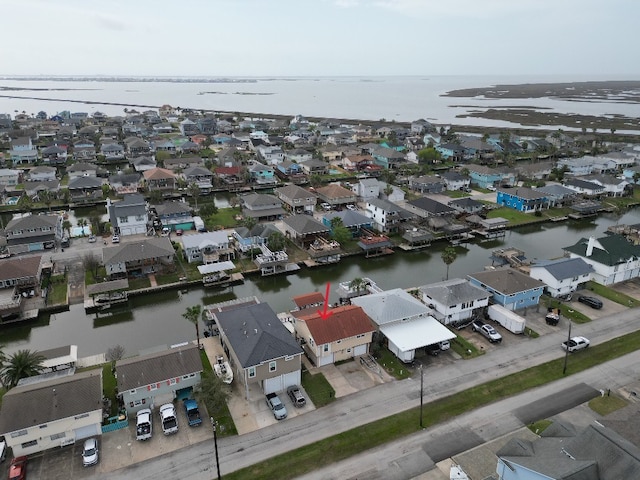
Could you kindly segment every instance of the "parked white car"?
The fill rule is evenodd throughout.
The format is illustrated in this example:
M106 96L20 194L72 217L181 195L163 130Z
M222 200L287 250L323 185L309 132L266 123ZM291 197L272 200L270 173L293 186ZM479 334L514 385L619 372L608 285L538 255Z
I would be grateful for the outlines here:
M84 443L82 454L83 464L85 467L97 464L98 462L98 441L94 438L89 438Z

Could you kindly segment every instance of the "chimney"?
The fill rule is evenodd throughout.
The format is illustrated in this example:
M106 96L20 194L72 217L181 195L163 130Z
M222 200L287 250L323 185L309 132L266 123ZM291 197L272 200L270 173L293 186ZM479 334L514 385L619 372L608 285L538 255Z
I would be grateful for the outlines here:
M588 242L588 244L586 250L586 256L589 257L592 255L595 242L595 238L592 236L590 236Z

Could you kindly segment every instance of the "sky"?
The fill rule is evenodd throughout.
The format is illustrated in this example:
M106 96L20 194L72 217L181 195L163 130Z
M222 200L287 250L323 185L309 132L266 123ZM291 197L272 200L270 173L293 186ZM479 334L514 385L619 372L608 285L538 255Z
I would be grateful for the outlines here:
M1 0L3 41L0 45L0 75L233 76L446 75L602 75L640 77L638 57L640 2L636 0L228 0Z

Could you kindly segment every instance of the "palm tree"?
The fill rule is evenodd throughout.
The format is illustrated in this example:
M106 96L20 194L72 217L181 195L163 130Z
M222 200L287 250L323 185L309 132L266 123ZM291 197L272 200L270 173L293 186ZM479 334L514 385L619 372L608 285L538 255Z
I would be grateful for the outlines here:
M457 250L453 247L449 246L444 249L441 253L441 257L447 268L446 273L446 281L449 277L449 269L450 265L456 260L457 256Z
M86 235L85 234L85 228L88 224L87 220L83 218L79 218L77 222L78 227L81 227L82 231L82 236Z
M51 205L54 199L54 197L51 191L47 190L42 190L38 195L41 202L45 204L50 212L51 210Z
M359 277L355 277L349 284L349 289L358 293L366 288L367 284L367 282L363 279Z
M280 251L285 250L286 240L283 234L279 232L275 232L270 234L267 240L267 245L270 250L275 251Z
M36 351L26 350L20 350L15 353L10 355L2 369L2 382L5 387L10 389L16 386L20 379L40 374L44 368L42 364L45 358Z
M194 324L196 329L197 340L197 344L199 349L201 348L200 344L199 327L199 322L202 311L201 305L196 305L191 307L187 307L186 311L182 316Z
M201 191L201 190L197 183L193 182L188 186L188 193L194 198L195 204L195 209L197 212L198 208L198 196L200 195Z
M63 231L66 231L69 237L71 237L71 233L70 231L72 227L72 225L70 221L68 220L64 220L62 225Z

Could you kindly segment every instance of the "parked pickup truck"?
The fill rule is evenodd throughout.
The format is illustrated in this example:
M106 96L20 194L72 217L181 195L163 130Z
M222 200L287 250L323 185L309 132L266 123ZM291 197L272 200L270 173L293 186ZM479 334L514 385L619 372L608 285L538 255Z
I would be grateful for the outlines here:
M292 402L295 407L302 407L306 404L306 400L302 393L300 389L296 384L287 388L287 392Z
M571 339L562 343L562 348L570 352L574 352L583 349L588 348L591 342L586 338L581 336L577 336L571 338Z
M279 398L276 393L271 393L266 395L266 400L267 404L273 413L275 418L278 420L285 419L287 416L287 411L284 405Z
M472 327L473 331L479 332L492 343L498 343L502 341L502 336L492 326L485 323L481 320L477 319L472 322Z
M202 420L199 411L197 403L194 399L185 399L184 402L185 411L188 419L188 423L190 427L194 427L202 425Z
M138 411L136 415L136 440L149 440L152 436L152 413L150 409L146 408Z
M173 434L178 432L178 425L177 420L176 411L173 404L165 404L160 407L160 415L162 423L162 429L164 434L167 435Z

